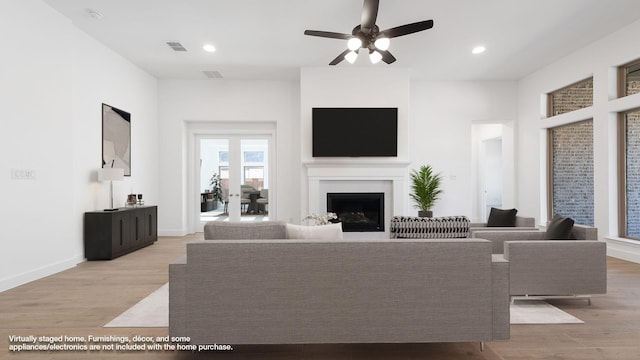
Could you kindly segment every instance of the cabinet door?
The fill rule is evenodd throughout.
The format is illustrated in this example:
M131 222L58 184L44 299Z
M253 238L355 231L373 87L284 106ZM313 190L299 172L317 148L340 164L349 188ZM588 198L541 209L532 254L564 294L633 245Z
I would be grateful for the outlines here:
M143 234L145 242L150 243L157 241L157 207L153 206L144 209L144 227Z
M112 243L111 241L112 249L112 257L115 257L127 252L130 246L131 230L131 224L130 213L125 211L121 213L115 213L113 214L111 226L112 226Z
M129 211L131 223L130 228L130 234L131 234L129 247L132 249L140 248L146 243L144 233L145 225L145 221L144 210L139 209Z

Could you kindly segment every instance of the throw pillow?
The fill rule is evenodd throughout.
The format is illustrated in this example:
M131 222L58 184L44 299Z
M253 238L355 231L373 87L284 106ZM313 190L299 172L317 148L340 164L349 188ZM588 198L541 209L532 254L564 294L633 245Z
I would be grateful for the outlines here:
M572 239L571 234L574 224L574 220L570 218L566 218L560 215L555 215L550 222L547 227L544 238L546 240L568 240Z
M343 240L342 224L340 223L315 226L308 226L288 224L286 226L287 239L336 239Z
M492 207L490 211L489 217L487 221L487 227L515 227L516 219L517 209L498 209Z

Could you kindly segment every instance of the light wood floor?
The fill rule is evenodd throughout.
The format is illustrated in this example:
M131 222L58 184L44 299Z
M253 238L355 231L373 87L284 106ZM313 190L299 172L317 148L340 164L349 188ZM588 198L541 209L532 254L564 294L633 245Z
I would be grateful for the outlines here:
M511 360L528 359L640 359L640 265L612 258L608 259L608 295L594 296L591 307L582 300L554 300L554 304L586 322L578 325L515 325L511 327L511 340L504 342L490 342L482 353L477 343L342 345L270 346L235 347L233 352L197 353L169 351L165 352L124 352L102 351L92 353L80 352L36 352L8 353L9 335L62 336L112 335L117 336L167 336L167 328L102 328L105 324L168 281L168 263L183 256L186 242L201 238L201 234L183 237L162 237L154 245L111 261L84 262L74 268L22 286L0 293L0 359L192 359L224 358L241 359L505 359Z

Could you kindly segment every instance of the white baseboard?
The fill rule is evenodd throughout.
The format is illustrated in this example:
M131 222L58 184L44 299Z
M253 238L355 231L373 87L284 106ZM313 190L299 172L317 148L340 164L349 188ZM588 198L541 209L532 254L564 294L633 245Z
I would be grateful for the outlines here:
M27 272L5 278L0 280L0 292L25 284L74 267L85 260L83 257L79 256L80 257L75 257L51 264L37 268Z
M640 263L640 241L637 241L620 238L614 238L606 237L607 247L607 255L631 262Z
M190 234L184 229L159 229L158 232L158 236L184 236L188 234Z

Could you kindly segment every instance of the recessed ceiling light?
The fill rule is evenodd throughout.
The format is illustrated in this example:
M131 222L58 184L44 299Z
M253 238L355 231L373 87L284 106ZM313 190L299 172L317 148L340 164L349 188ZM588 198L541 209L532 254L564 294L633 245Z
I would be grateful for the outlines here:
M477 46L473 48L472 53L475 54L480 54L484 52L485 52L486 48L483 46Z
M215 52L216 50L216 49L213 45L209 44L205 44L203 47L204 50L208 52Z

